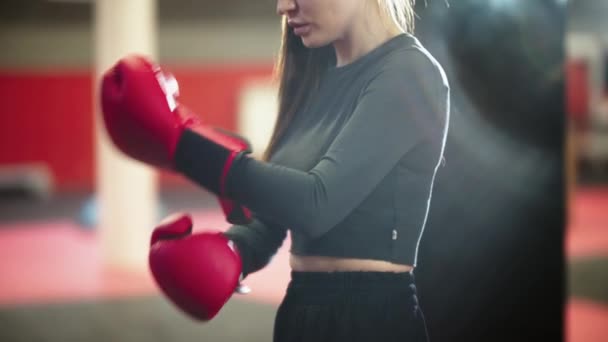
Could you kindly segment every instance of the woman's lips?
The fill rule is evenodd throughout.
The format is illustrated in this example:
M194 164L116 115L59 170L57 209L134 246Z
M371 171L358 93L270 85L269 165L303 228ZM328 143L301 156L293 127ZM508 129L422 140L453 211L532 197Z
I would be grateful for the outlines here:
M293 28L294 34L300 36L305 35L309 33L311 28L311 25L307 23L302 23L292 22L288 24Z

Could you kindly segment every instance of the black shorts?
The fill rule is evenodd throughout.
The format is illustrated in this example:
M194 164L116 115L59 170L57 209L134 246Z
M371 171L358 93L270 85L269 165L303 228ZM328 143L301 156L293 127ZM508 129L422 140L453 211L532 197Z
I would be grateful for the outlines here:
M274 330L274 342L327 342L331 341L374 342L409 342L427 342L428 338L424 318L418 302L413 274L407 273L367 272L340 272L328 273L306 272L292 272L286 295L277 312Z

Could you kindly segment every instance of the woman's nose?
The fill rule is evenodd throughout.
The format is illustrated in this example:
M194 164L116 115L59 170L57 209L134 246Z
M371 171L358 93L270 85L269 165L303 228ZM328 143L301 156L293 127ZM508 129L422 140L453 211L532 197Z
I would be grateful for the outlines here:
M276 10L278 15L286 15L290 12L296 9L296 1L294 0L277 0L277 8Z

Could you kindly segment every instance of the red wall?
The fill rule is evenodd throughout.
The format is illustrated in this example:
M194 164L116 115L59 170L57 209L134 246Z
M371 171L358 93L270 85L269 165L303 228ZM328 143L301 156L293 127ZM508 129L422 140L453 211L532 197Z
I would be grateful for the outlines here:
M0 161L0 165L38 161L43 162L50 166L58 190L89 190L93 188L94 170L93 112L93 79L91 70L16 71L0 71ZM165 67L174 74L180 85L180 101L205 118L208 123L230 129L236 128L236 118L238 91L244 81L254 78L265 78L271 76L272 64L266 65L254 65L187 67ZM162 174L163 183L180 183L179 178Z
M588 67L584 60L570 60L566 65L567 68L566 73L566 95L567 111L571 118L578 122L583 123L587 119L589 111L589 82Z

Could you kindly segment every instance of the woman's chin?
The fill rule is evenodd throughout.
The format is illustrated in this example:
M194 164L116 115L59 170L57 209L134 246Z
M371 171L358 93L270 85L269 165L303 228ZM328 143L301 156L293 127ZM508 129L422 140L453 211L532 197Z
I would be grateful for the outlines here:
M308 35L304 36L301 36L302 43L305 47L310 48L317 48L322 47L328 44L328 43L324 41L314 37L313 35Z

